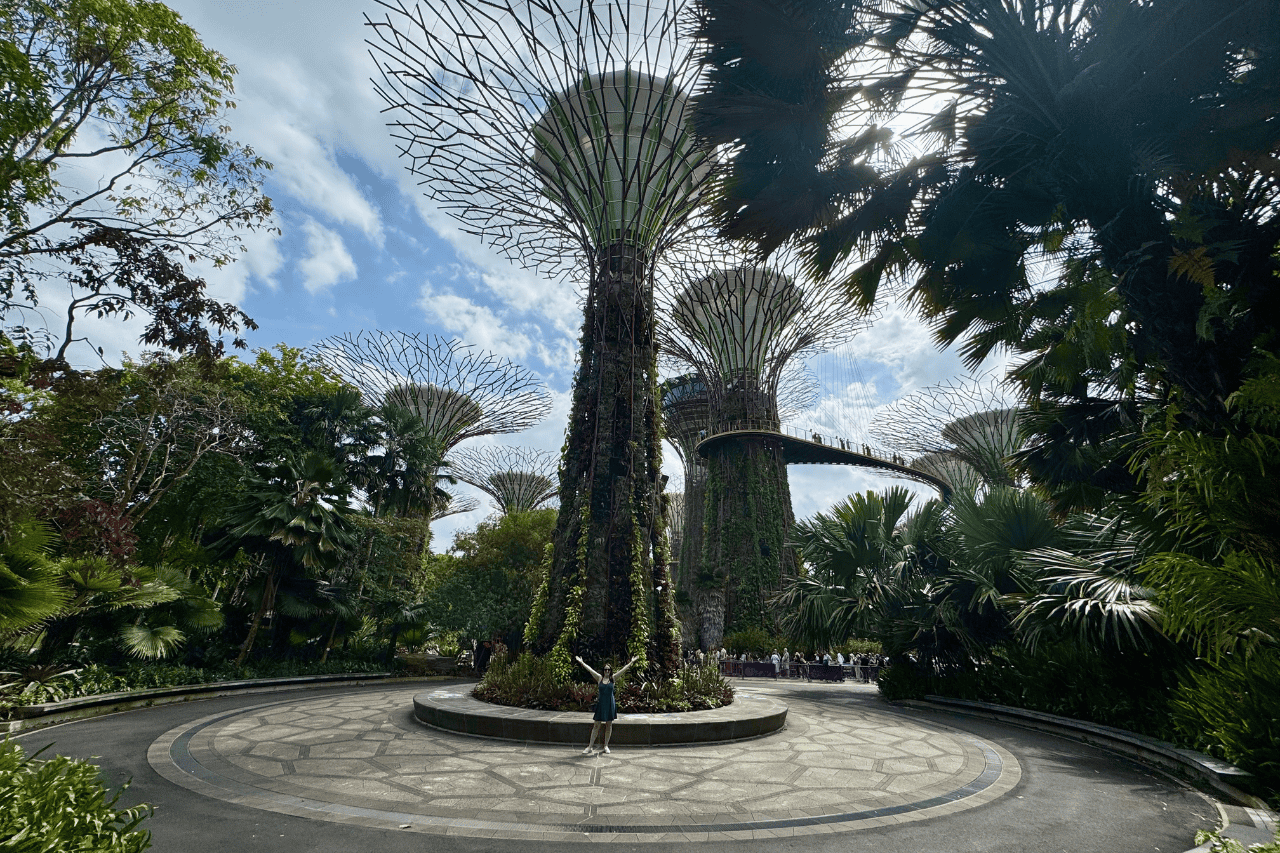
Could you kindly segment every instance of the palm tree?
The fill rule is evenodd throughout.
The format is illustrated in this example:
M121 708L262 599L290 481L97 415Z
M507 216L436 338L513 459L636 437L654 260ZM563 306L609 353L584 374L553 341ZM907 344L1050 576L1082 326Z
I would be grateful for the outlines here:
M265 477L254 476L247 496L227 512L226 521L228 530L222 544L227 547L242 547L263 557L266 564L262 592L247 635L236 662L241 665L252 649L263 618L273 608L282 577L333 568L354 541L348 518L352 512L346 504L350 489L342 480L338 465L330 458L318 452L308 452L299 460L287 460L270 471Z
M914 513L909 513L914 496L903 487L894 487L881 494L870 492L852 497L810 520L798 522L792 533L801 558L809 572L789 584L777 601L786 633L802 643L828 647L853 637L883 636L890 620L947 562L936 550L944 514L943 504L931 500Z
M1280 240L1280 132L1270 107L1280 86L1280 7L1269 0L1121 0L1102 4L1057 0L853 0L831 4L851 49L839 55L812 53L856 77L810 73L805 83L825 85L832 104L852 92L871 119L909 126L905 139L920 153L907 163L874 154L875 124L853 134L845 154L829 138L817 168L833 169L851 158L875 170L874 176L830 194L808 222L796 218L787 198L805 197L810 185L779 166L777 180L790 182L745 201L726 195L725 208L754 216L753 233L792 234L804 239L814 270L829 275L860 254L861 264L842 278L853 296L870 304L886 276L905 278L910 299L934 324L940 344L960 343L973 364L1004 343L1030 356L1067 361L1082 348L1102 347L1100 359L1116 361L1115 387L1096 385L1086 373L1058 390L1081 417L1132 417L1125 361L1157 372L1165 401L1176 386L1179 418L1192 425L1222 426L1226 398L1241 385L1261 335L1274 334L1280 313L1275 247ZM746 109L764 72L776 73L794 44L724 27L726 0L702 0L703 14L720 27L704 26L709 83L698 124L710 140L740 143L742 156L790 120L786 111ZM1023 340L1096 275L1065 276L1054 289L1040 286L1046 262L1068 259L1102 271L1117 312L1040 340ZM753 2L751 20L785 19L802 5L783 0ZM1107 432L1087 427L1059 439L1087 442ZM818 67L800 50L801 66Z
M14 526L0 543L0 639L33 629L66 611L71 594L62 583L57 566L48 558L53 538L53 531L47 524L30 521Z

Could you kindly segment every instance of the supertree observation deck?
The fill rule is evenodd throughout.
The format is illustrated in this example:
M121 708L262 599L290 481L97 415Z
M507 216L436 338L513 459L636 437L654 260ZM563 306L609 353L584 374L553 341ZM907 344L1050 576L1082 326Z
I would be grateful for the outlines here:
M586 288L581 350L561 471L560 508L546 584L537 594L525 641L536 653L550 655L556 668L568 674L573 653L619 660L636 654L651 677L675 670L679 643L661 514L660 433L652 282L656 263L689 232L689 222L712 171L689 126L698 67L680 23L683 1L589 0L571 5L463 0L415 5L382 1L369 43L381 73L378 90L389 106L393 135L428 195L473 233L518 263L548 275L573 274Z
M375 407L390 405L413 411L427 428L429 433L446 451L473 437L518 432L543 420L552 401L543 383L531 371L506 359L442 337L398 332L368 331L329 338L313 346L309 351L326 367L360 390L366 404Z
M504 515L536 509L554 498L559 490L556 479L557 461L553 454L531 448L507 446L466 447L454 453L449 460L449 473L457 479L479 488L492 498L497 509Z
M833 287L801 286L787 258L780 256L771 266L738 264L709 270L698 262L682 267L679 274L662 279L658 291L660 341L667 356L691 366L703 387L707 424L697 446L716 435L733 432L736 440L714 443L705 457L704 516L701 520L702 540L690 581L698 615L700 643L704 650L719 648L726 626L773 628L767 601L799 567L786 540L793 518L782 437L779 398L784 379L805 357L853 336L864 326ZM720 248L721 259L734 253Z
M1018 480L1007 460L1022 447L1019 431L1019 411L996 380L986 377L958 379L925 388L896 402L885 410L871 427L871 432L883 444L900 454L912 457L910 467L936 475L957 490L971 491L981 485L1018 485Z

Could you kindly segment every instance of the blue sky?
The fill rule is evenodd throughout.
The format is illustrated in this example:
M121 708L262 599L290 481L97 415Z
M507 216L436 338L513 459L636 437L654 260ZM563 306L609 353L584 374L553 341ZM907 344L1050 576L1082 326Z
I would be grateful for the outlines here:
M265 186L275 205L278 233L247 234L242 259L224 269L201 269L216 296L237 302L262 327L248 336L252 347L269 347L281 342L304 347L332 335L368 329L431 333L452 337L511 358L541 375L556 401L547 420L525 433L483 440L559 451L565 426L580 310L574 287L520 269L461 232L448 216L436 211L398 157L370 79L376 74L364 44L363 13L376 11L375 3L322 0L170 0L170 5L201 34L203 42L237 65L236 108L229 117L234 136L275 164ZM857 367L838 367L829 359L813 368L825 386L825 406L848 424L865 423L878 408L911 391L965 373L954 353L936 351L926 329L898 306L890 304L876 324L852 342ZM858 470L791 468L793 501L799 518L810 515L850 493L895 482ZM84 327L108 353L138 352L136 327L117 324ZM436 548L492 511L483 495L480 510L436 523ZM676 456L668 451L666 469L676 490L681 482Z

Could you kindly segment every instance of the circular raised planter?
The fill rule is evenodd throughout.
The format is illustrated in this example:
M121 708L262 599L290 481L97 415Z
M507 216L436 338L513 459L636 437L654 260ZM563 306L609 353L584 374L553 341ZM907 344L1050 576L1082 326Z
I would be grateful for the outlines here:
M490 704L476 699L468 691L445 687L414 695L414 714L416 719L429 726L468 735L528 742L586 744L593 724L592 713L537 710ZM621 714L614 724L610 745L662 745L723 742L763 736L783 729L788 706L772 698L739 692L732 705L712 710L658 714Z

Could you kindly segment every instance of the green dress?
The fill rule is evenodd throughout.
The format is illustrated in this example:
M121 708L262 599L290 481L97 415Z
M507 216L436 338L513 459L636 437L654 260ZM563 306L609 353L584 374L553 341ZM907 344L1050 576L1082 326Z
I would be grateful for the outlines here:
M602 682L598 683L598 695L593 719L598 722L611 722L617 718L617 712L614 689L616 685L612 682Z

